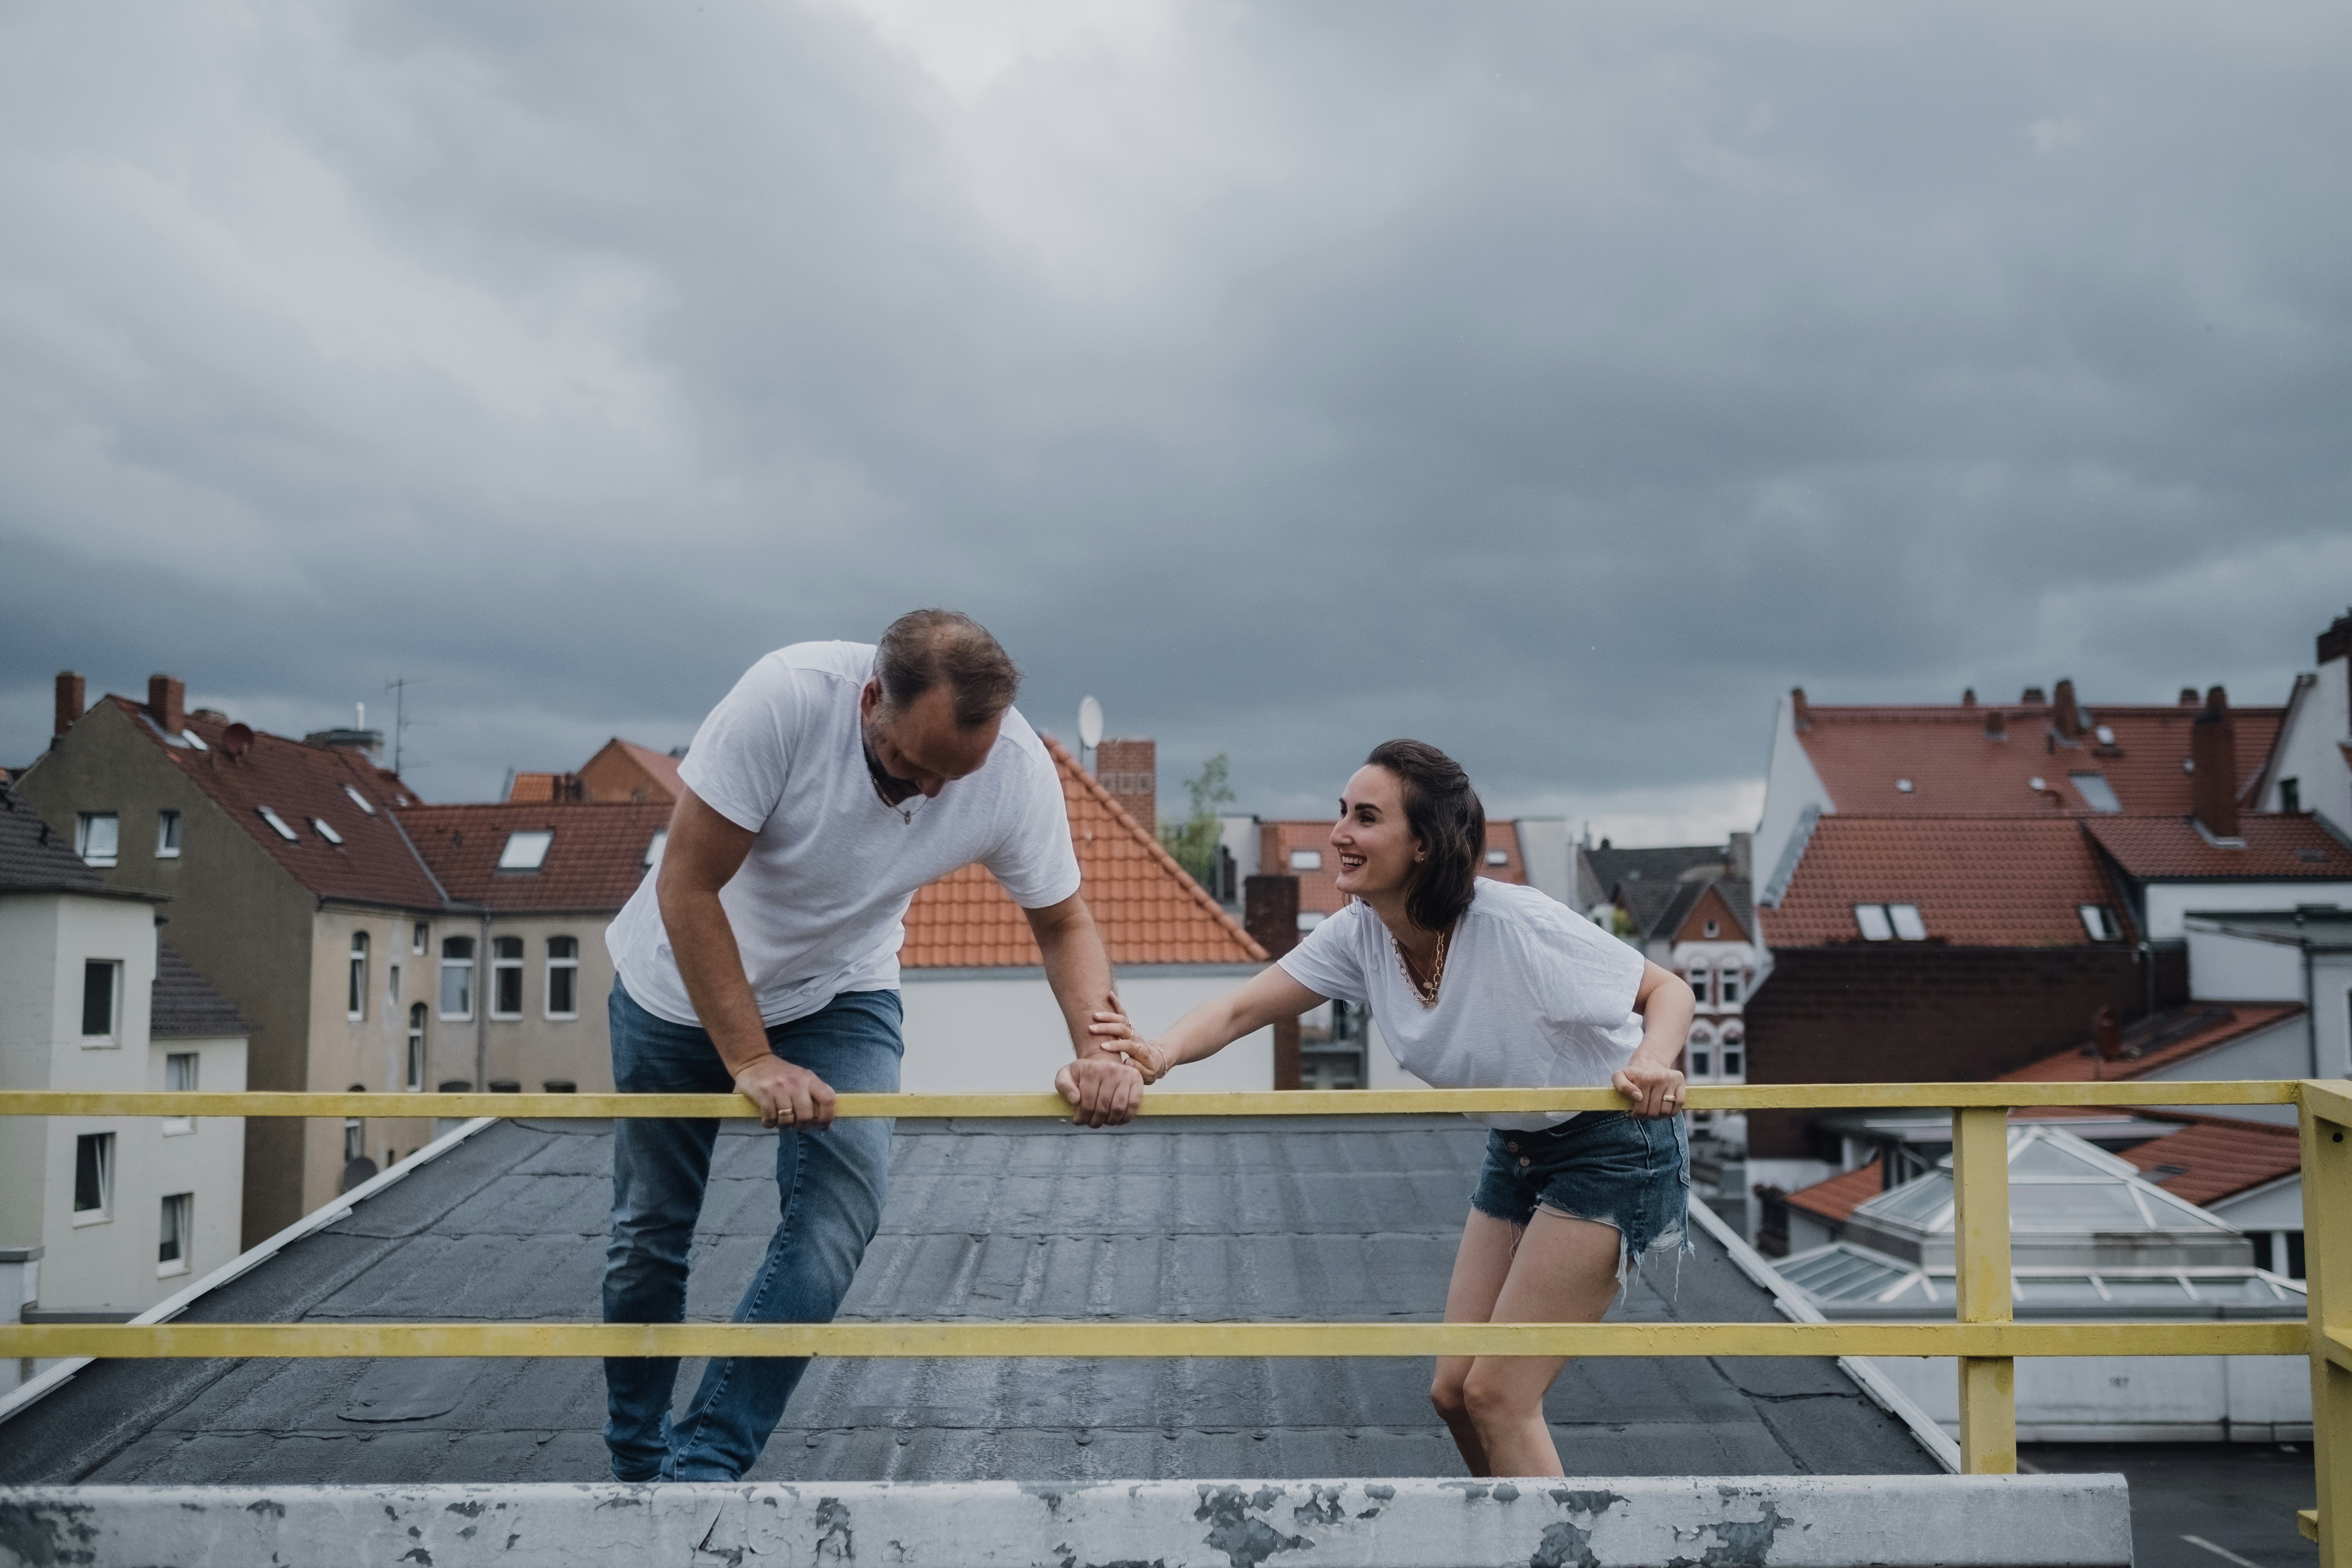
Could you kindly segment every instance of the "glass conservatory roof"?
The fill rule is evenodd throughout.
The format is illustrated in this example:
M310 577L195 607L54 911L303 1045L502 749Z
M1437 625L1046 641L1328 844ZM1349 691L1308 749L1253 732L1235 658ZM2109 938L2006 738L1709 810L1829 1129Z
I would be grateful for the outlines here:
M2148 1181L2133 1165L2057 1127L2011 1126L2007 1138L2012 1235L2032 1234L2043 1237L2127 1232L2232 1234L2233 1226ZM1936 1170L1870 1199L1854 1209L1853 1221L1925 1235L1951 1232L1955 1223L1953 1178L1948 1156Z
M2012 1299L2021 1308L2107 1307L2149 1312L2217 1305L2267 1306L2305 1301L2303 1284L2257 1269L2238 1268L2019 1270L2013 1278ZM1949 1269L1927 1270L1843 1240L1777 1261L1778 1271L1817 1304L1920 1306L1949 1305L1955 1301L1954 1276Z

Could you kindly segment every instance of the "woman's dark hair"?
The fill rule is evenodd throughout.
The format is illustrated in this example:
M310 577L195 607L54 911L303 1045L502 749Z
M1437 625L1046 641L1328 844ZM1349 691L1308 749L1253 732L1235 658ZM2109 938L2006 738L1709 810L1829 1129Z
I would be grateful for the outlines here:
M1423 845L1427 857L1415 867L1407 886L1406 913L1414 925L1428 931L1448 931L1470 906L1486 837L1485 810L1465 771L1442 751L1423 742L1399 738L1374 747L1366 762L1392 773L1401 781L1409 832Z

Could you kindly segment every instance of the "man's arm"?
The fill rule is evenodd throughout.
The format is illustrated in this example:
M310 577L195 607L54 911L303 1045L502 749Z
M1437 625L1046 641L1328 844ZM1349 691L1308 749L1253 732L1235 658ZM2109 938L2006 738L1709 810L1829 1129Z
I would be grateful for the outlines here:
M763 1126L801 1125L829 1126L834 1111L835 1093L814 1074L783 1060L771 1050L757 1003L742 967L739 945L718 894L740 868L757 835L734 824L681 785L656 880L656 898L676 962L695 1011L741 1093L758 1104Z
M1024 910L1042 952L1046 978L1065 1018L1075 1055L1081 1058L1103 1053L1103 1047L1091 1030L1098 1012L1118 1011L1107 950L1081 895L1075 893L1059 903Z

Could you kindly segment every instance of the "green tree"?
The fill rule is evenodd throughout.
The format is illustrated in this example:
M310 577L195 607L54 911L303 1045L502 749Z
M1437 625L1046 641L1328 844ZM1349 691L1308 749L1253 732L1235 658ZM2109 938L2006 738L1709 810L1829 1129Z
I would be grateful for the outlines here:
M1195 880L1213 891L1220 841L1220 826L1217 807L1234 803L1235 798L1229 784L1229 759L1222 752L1206 759L1199 774L1186 783L1192 814L1184 822L1162 824L1157 832L1160 843Z

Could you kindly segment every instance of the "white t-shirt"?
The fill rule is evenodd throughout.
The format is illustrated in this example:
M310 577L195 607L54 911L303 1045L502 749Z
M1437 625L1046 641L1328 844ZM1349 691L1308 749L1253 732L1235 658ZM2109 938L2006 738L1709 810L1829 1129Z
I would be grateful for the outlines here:
M679 769L684 783L714 811L757 836L742 866L719 893L764 1022L773 1026L814 1013L840 993L896 988L903 915L916 889L975 860L985 866L1021 908L1044 908L1071 897L1081 885L1058 772L1037 735L1015 710L1008 710L985 765L929 800L917 794L895 808L880 799L866 761L858 702L877 654L873 645L825 642L793 645L761 658L703 721ZM607 948L629 995L650 1013L682 1025L699 1023L679 974L649 873L606 931Z
M1402 1068L1434 1088L1606 1087L1643 1040L1643 1019L1632 1009L1645 967L1641 953L1536 889L1479 878L1469 907L1451 934L1437 1001L1425 1008L1404 972L1391 933L1369 906L1354 901L1314 928L1279 963L1293 978L1319 995L1369 1006L1385 1042ZM1575 1112L1474 1115L1489 1127L1530 1131L1565 1121Z

